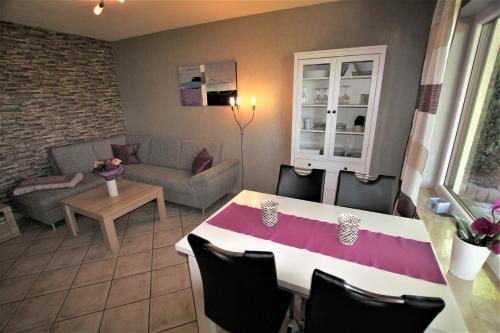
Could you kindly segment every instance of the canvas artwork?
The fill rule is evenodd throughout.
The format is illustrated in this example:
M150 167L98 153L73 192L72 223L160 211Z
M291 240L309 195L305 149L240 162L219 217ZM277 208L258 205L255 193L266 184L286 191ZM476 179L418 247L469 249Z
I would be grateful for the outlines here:
M229 105L229 98L237 96L236 63L235 61L224 62L201 65L179 66L178 70L179 74L179 84L181 99L182 106L202 106L225 105Z

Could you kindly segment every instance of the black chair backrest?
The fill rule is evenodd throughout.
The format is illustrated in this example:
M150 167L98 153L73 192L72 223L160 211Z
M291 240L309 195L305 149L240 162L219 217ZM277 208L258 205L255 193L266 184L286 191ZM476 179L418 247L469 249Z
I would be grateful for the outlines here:
M276 193L277 195L315 202L323 202L323 194L326 170L316 169L312 169L311 172L305 175L301 175L296 172L293 166L285 165L281 165L278 183Z
M316 269L313 274L310 295L306 307L305 333L356 332L402 332L409 333L423 332L444 307L444 302L441 298L412 296L404 295L400 297L388 296L376 294L351 286L341 279Z
M205 314L220 327L230 332L277 332L283 321L283 312L279 317L275 315L278 309L284 307L279 304L283 303L282 292L278 287L274 256L271 252L246 251L242 253L229 252L216 247L206 240L193 234L188 234L188 240L195 255L200 271L203 283ZM286 312L290 297L284 306Z
M398 194L398 183L396 177L381 175L374 179L359 179L354 172L346 171L340 171L338 178L336 197L334 205L364 210L392 215L396 198Z

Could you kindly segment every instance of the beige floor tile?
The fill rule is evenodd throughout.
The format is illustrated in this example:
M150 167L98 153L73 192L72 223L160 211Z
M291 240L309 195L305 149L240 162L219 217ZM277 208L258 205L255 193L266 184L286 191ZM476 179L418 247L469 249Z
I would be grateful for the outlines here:
M2 244L0 244L0 261L9 260L18 258L26 249L29 245L29 243L27 242L23 242L13 243L10 241L7 242Z
M119 257L118 260L114 276L114 279L145 272L151 270L151 263L152 251L144 251L146 252L141 252Z
M125 238L132 237L136 236L137 235L148 233L149 234L153 232L154 226L154 221L152 218L151 220L136 222L128 222L125 234Z
M27 249L23 254L25 256L35 255L40 254L48 253L56 251L62 241L62 237L58 237L60 238L55 238L37 239L31 242L30 246Z
M34 282L37 278L37 274L34 274L25 276L12 278L10 279L0 280L0 304L12 302L23 299Z
M40 327L32 328L27 330L23 330L22 333L46 333L50 332L51 325L49 324L50 325L45 325Z
M71 249L61 250L57 251L54 255L50 260L45 269L45 270L49 270L59 268L67 267L81 264L89 246L80 247Z
M179 264L186 262L186 256L176 251L172 245L167 247L159 248L153 250L153 269L156 269Z
M161 332L165 333L198 333L198 327L196 322L193 322L188 324L176 327L175 328L164 331Z
M152 229L151 232L147 234L138 235L133 237L125 237L122 244L120 251L120 256L138 252L140 252L152 249L153 236Z
M40 273L37 279L33 285L28 293L27 297L37 296L46 294L70 289L72 283L78 271L79 265L70 267L46 271Z
M149 301L148 299L141 301L105 310L101 326L100 332L105 333L107 332L112 333L118 332L123 333L131 332L137 333L144 332L148 332Z
M118 256L118 254L111 251L103 244L95 244L91 246L90 247L84 260L84 263L92 262L101 260L114 258Z
M181 215L181 220L183 228L184 227L193 226L197 226L207 219L207 215L195 214L191 214L186 216L185 215Z
M192 232L193 230L197 228L197 226L187 226L182 228L184 236L185 236Z
M187 288L191 287L190 286L190 279L187 264L178 265L152 271L152 280L151 287L152 289L151 294L153 297Z
M194 215L201 215L202 213L202 211L203 210L192 207L184 206L180 206L180 208L181 216Z
M60 249L66 249L79 247L91 244L97 232L93 231L84 231L86 232L79 231L76 237L71 234L68 234L64 239L60 246Z
M114 307L133 302L149 298L150 296L150 288L151 272L147 272L130 276L112 281L111 287L106 307Z
M46 265L53 255L52 253L47 253L49 254L44 254L35 256L23 257L13 264L9 270L4 276L4 278L7 278L32 274L37 273L43 270Z
M183 237L182 228L174 228L176 229L165 230L167 231L162 231L154 233L154 248L164 247L166 246L173 245L176 243Z
M128 224L140 222L145 221L153 221L154 219L154 211L153 209L149 209L147 210L137 210L133 212L129 215Z
M73 288L96 283L101 282L107 281L112 279L117 260L116 258L112 258L101 261L91 262L92 263L83 264L80 269L73 284Z
M12 260L0 261L0 278L7 272L16 260L14 259L10 259Z
M163 231L175 228L177 228L181 227L181 217L179 215L175 216L167 217L166 221L163 222L158 219L155 220L155 224L154 229L155 232Z
M96 231L100 228L98 220L90 219L92 218L82 216L78 219L77 224L80 231L85 232Z
M181 215L180 214L180 206L176 204L173 203L165 202L165 206L167 214L168 217ZM155 216L159 215L158 214L158 211L156 205L155 207Z
M1 332L3 328L8 321L14 313L20 303L21 302L12 302L14 303L9 303L1 305L0 306L0 330Z
M53 326L51 332L54 333L98 333L103 313L102 311L86 315L69 319L67 320L56 322Z
M67 292L65 291L23 300L14 315L7 324L5 331L19 331L50 324L54 321L63 303Z
M192 322L196 319L194 304L191 290L189 289L180 291L157 297L151 298L150 323L150 332L157 332Z
M127 223L128 222L124 221L119 222L115 221L115 229L117 234L117 238L121 241L124 237L125 231ZM96 234L96 235L92 244L102 244L104 243L104 239L101 230L99 229Z
M60 238L65 236L68 231L67 227L64 222L64 224L59 225L57 226L55 231L50 227L45 228L45 230L41 231L36 238L37 240L39 239L56 238Z
M58 319L58 321L94 312L100 311L104 309L111 282L109 281L70 290L66 299L61 309Z

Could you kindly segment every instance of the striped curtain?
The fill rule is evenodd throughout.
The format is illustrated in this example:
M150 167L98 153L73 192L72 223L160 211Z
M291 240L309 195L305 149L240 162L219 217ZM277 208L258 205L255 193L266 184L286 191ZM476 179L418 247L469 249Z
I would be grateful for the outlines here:
M396 214L408 217L414 217L416 212L416 203L423 172L427 161L439 98L447 60L456 22L460 8L460 0L438 0L435 8L421 79L409 141L407 147L403 166L401 190L396 207Z

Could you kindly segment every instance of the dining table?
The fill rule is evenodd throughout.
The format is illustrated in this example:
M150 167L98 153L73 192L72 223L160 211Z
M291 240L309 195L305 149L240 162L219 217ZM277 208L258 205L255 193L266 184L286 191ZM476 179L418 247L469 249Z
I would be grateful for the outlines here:
M357 287L375 293L394 296L412 295L442 298L446 306L434 319L425 332L468 332L467 328L456 300L446 279L446 272L441 272L427 229L421 220L377 213L327 204L312 202L247 190L243 190L194 229L190 232L206 239L219 248L235 252L244 252L245 250L268 251L274 254L279 287L303 297L308 297L310 289L313 271L317 269L336 276ZM186 236L174 245L177 251L187 256L199 332L216 333L216 325L204 315L203 287L202 280L195 257ZM370 254L352 253L355 248L340 244L333 225L325 225L317 223L337 224L340 214L353 214L361 219L360 233L371 234L380 244L371 244ZM274 237L263 237L258 233L247 232L237 226L239 221L244 224L250 221L246 216L257 215L264 199L278 201L280 215L275 226L267 227L269 231L273 231ZM274 228L281 223L281 230L294 230L292 224L288 227L285 223L302 223L302 220L315 222L318 227L332 227L332 229L323 229L320 242L324 245L331 245L328 251L321 251L322 246L316 246L313 239L305 240L306 246L300 246L293 242L282 241ZM412 260L412 247L408 247L408 252L401 246L390 253L392 263L384 266L384 258L377 259L377 255L386 255L386 247L394 241L396 247L409 243L420 247L418 251L428 248L428 257L419 263ZM228 214L229 210L248 212L236 219L225 221L222 217ZM359 249L363 248L365 240L360 235L355 244ZM425 277L424 266L432 270L436 264L434 275ZM344 320L332 313L332 328L335 320ZM309 232L300 232L299 237L308 238ZM374 257L364 262L365 255ZM370 264L374 259L382 265ZM398 265L407 268L398 271ZM345 252L351 255L339 255Z

